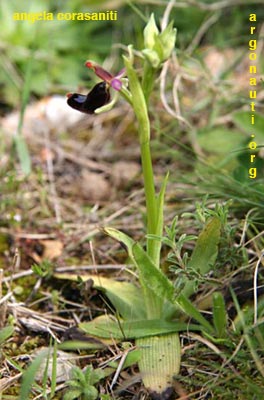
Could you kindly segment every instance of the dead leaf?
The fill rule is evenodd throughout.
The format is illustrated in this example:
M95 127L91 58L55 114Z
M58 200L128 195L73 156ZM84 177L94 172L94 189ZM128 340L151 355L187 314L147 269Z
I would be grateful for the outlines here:
M43 253L41 258L44 259L52 260L59 257L62 253L63 249L63 244L61 241L57 240L40 240L40 242L43 247Z

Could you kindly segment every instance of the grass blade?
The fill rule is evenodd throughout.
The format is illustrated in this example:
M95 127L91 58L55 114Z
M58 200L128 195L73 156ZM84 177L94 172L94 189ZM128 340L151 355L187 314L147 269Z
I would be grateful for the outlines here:
M227 315L224 298L221 292L215 292L213 295L213 319L214 325L217 335L219 338L223 338L226 334L227 320Z
M35 359L31 364L28 369L24 372L22 382L19 398L19 400L25 400L29 398L29 395L31 391L31 388L35 380L36 375L44 359L47 357L49 350L43 350Z

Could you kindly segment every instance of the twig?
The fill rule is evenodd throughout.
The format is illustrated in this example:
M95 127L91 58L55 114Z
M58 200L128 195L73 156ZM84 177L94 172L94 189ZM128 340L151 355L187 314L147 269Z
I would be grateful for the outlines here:
M258 289L257 285L257 281L258 275L259 266L263 257L264 257L264 253L263 251L259 258L257 263L256 266L254 273L253 286L254 284L254 324L258 323L257 322L258 316L258 309L257 311L258 305L258 294L257 289Z
M112 390L114 385L115 385L119 375L121 371L125 361L128 354L131 349L128 349L123 352L125 353L123 353L118 366L117 368L114 376L110 386L110 390Z
M164 12L161 23L161 27L162 31L166 28L168 24L169 18L172 9L173 9L176 0L170 0Z
M34 273L33 272L32 270L25 270L27 271L22 271L15 274L13 274L10 276L3 278L3 283L8 283L6 282L12 281L18 279L22 277L28 276Z
M0 298L0 305L2 305L12 296L12 292L8 292L10 293L7 293L4 297Z
M195 49L199 44L202 38L208 29L215 23L216 23L220 16L219 13L216 13L212 15L202 23L191 43L189 45L185 51L186 56L187 55L191 55Z

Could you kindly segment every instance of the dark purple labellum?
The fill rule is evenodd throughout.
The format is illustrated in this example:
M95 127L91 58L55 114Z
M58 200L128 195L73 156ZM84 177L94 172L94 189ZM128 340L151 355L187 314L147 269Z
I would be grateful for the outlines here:
M89 114L93 114L96 109L101 107L108 103L110 99L109 89L106 82L100 82L94 86L92 90L86 95L76 93L70 94L68 96L67 102L69 106L81 112Z

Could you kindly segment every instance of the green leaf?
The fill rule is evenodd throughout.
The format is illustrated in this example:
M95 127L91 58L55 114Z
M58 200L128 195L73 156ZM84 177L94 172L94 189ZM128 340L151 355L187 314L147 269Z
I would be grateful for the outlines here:
M31 88L31 82L32 78L33 66L35 59L34 55L34 51L32 49L31 55L27 62L23 88L22 93L20 116L17 133L14 139L19 159L23 173L27 175L31 172L31 161L26 141L25 140L22 135L22 131L23 123L26 107L29 101L30 94Z
M90 381L89 381L91 385L93 385L98 382L105 377L104 371L102 369L98 368L99 369L92 369L90 377ZM86 371L85 374L86 376Z
M140 350L136 348L137 349L132 350L128 352L125 360L122 366L122 369L124 369L137 363L138 363L139 360L141 355L140 352Z
M127 247L128 253L130 257L136 266L140 274L139 278L142 285L152 290L158 298L165 300L166 299L173 302L174 292L174 287L167 277L157 268L147 254L138 243L134 242L131 238L122 232L112 228L105 228L104 230L108 235L117 240L121 242Z
M92 382L92 373L93 369L91 365L88 365L86 369L85 368L84 377L84 384L88 384L91 385L95 382Z
M202 276L203 276L209 272L214 264L218 253L218 244L220 239L221 227L221 220L217 217L212 217L206 225L198 237L195 248L194 249L190 261L188 265L188 269L192 269L196 271ZM188 297L195 292L195 282L194 282L186 277L184 281L185 286L184 287L182 293L184 296Z
M138 243L135 243L132 250L133 257L138 267L140 274L140 278L144 283L145 287L146 286L154 292L156 296L163 300L167 299L169 301L173 302L174 294L174 287L170 280L166 276L164 273L157 269L152 261L147 254Z
M121 282L109 278L96 275L87 274L85 275L81 275L81 279L85 281L92 279L94 287L100 290L103 290L106 295L112 303L122 318L131 320L145 318L146 314L143 298L142 290L134 285L130 283L125 281ZM67 279L75 281L79 280L80 276L76 274L69 274L55 273L54 276L59 279Z
M127 235L120 231L116 229L107 227L102 230L105 232L105 233L114 239L120 242L126 246L128 252L130 257L132 258L133 256L132 252L132 248L135 243L134 240Z
M26 175L30 174L31 170L31 161L29 153L27 144L24 138L21 134L18 134L14 136L14 140L16 149L19 159L23 173Z
M112 228L104 228L105 233L125 245L127 249L129 256L139 272L139 280L143 290L146 307L147 317L149 319L161 318L162 309L165 298L164 295L172 297L174 289L171 283L161 271L157 268L144 250L131 238L122 232Z
M19 400L23 400L28 399L28 397L31 391L31 388L35 380L36 375L43 361L47 356L49 352L49 350L43 350L34 360L30 365L23 375L22 383L19 398Z
M53 395L54 397L56 391L57 375L57 367L58 351L58 347L57 342L58 341L54 340L53 350L52 359L52 371L51 384L51 388L50 397L53 398Z
M218 337L221 338L225 337L226 335L227 315L224 298L221 292L215 292L213 295L213 320L215 329Z
M233 120L238 127L249 136L253 133L255 134L255 139L258 144L263 144L264 128L264 118L261 114L254 112L255 118L254 125L252 125L249 113L248 111L238 111L233 114Z
M85 376L83 372L80 367L75 366L71 369L71 374L74 382L75 381L79 381L78 385L79 384L83 386L85 386L86 382Z
M82 390L80 389L70 389L72 388L68 389L66 393L65 394L64 393L63 400L75 400L81 396L82 392Z
M245 137L244 135L241 135L241 132L223 128L218 127L216 128L206 129L199 131L198 142L202 149L214 154L220 154L222 158L228 155L231 151L234 159L236 157L236 153L233 152L235 149L241 148L243 144Z
M182 294L180 294L177 299L175 303L180 306L185 313L189 316L194 319L201 324L206 331L210 333L214 333L214 330L210 323L206 320L196 307L193 305L191 301Z
M169 173L168 172L164 179L161 187L160 192L157 198L156 205L157 211L156 216L157 214L157 225L155 230L155 234L160 237L162 237L163 233L164 207L164 201L165 193L169 175ZM154 265L159 265L160 263L160 254L162 243L161 239L157 240L157 239L153 241L154 248L152 255L153 254Z
M137 339L136 344L139 348L141 352L141 357L139 363L139 368L142 379L145 386L150 392L156 395L156 398L165 399L165 391L173 386L173 377L179 373L181 357L181 349L178 333L173 333L162 336L157 336L146 338Z
M3 328L0 331L0 345L13 334L14 330L14 327L12 326L7 326Z
M121 322L106 316L101 316L88 323L81 323L79 326L82 330L91 335L104 338L113 338L117 340L132 339L136 338L167 334L169 333L183 331L187 329L192 330L201 330L201 327L196 325L176 322L169 322L162 320L144 320Z
M206 225L198 237L196 245L192 254L189 266L196 269L198 271L203 275L208 272L210 267L215 261L217 256L218 250L218 244L220 239L221 225L221 220L217 217L213 217Z
M108 346L98 340L94 341L89 341L88 337L87 340L71 340L63 342L58 345L59 350L75 350L73 351L80 350L95 350L102 349Z

